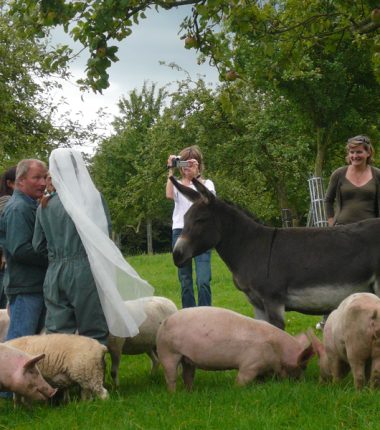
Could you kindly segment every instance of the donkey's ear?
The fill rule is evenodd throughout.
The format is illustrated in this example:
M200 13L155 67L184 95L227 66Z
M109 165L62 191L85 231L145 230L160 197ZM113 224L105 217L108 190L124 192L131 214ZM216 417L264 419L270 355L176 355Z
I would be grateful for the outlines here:
M176 180L174 176L170 176L169 178L175 187L187 198L191 201L194 202L200 199L201 195L196 191L189 187L183 185Z
M203 199L206 203L210 203L214 202L215 198L215 195L201 182L195 178L193 178L192 181L194 185L198 191L201 195Z

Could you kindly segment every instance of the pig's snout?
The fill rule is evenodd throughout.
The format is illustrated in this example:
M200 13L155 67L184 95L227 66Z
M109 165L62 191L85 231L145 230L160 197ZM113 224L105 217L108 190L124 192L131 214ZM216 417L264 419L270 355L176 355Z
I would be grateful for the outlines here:
M50 387L37 388L33 397L34 397L35 400L47 400L51 398L56 394L58 390L57 388L53 388L49 386Z
M47 397L50 398L51 398L57 393L58 389L56 388L52 388L48 387L50 388L47 391Z

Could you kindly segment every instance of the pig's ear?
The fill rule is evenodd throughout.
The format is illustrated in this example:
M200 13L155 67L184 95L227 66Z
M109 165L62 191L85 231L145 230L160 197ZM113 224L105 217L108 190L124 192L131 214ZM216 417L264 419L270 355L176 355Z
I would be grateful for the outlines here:
M302 348L305 348L309 346L311 342L311 341L307 334L303 333L297 334L299 335L294 336L297 341Z
M312 357L314 354L314 350L312 344L310 344L304 348L299 355L297 361L298 366L303 367L305 367L307 363Z
M41 354L39 355L34 357L29 360L24 364L23 368L26 370L28 370L34 367L38 361L39 361L45 357L45 354Z
M317 338L312 330L313 329L308 329L307 334L312 344L312 346L315 352L317 353L318 357L321 357L325 352L325 348L322 342Z

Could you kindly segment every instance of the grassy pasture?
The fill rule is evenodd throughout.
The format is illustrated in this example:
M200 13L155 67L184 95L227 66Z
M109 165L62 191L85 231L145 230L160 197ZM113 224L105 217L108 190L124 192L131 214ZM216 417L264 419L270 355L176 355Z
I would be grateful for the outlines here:
M355 392L351 376L336 386L319 384L317 363L314 357L301 381L269 379L264 382L254 382L249 387L239 388L234 385L236 371L218 372L197 371L192 394L186 392L179 377L177 391L173 396L167 393L162 370L154 377L150 376L150 360L144 356L124 357L120 369L120 389L112 389L108 361L107 387L110 391L110 400L83 402L75 400L68 405L53 407L36 405L29 409L24 407L14 410L11 402L0 399L0 429L62 429L66 430L79 429L164 429L239 429L275 430L282 429L380 429L379 393L367 389L359 393ZM179 306L179 287L176 271L169 253L151 256L136 256L128 259L138 272L154 286L156 295L168 296ZM246 315L252 315L252 309L244 295L233 287L230 273L214 252L212 263L213 278L212 285L214 305L229 308ZM287 330L293 334L314 326L319 318L293 313L287 313Z

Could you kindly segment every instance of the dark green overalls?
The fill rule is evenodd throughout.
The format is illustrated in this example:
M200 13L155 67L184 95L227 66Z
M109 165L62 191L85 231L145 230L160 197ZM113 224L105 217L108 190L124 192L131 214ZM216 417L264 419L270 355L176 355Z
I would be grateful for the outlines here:
M77 329L79 334L96 339L103 344L107 344L108 327L103 313L95 283L85 249L74 224L64 208L57 194L53 194L45 208L38 206L33 241L33 247L40 252L47 252L49 263L43 288L47 311L46 318L46 328L49 333L74 333ZM110 226L108 210L106 210L107 219Z

